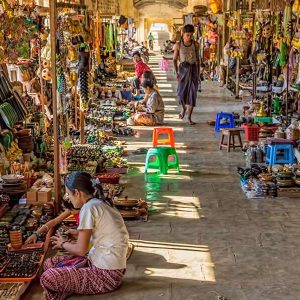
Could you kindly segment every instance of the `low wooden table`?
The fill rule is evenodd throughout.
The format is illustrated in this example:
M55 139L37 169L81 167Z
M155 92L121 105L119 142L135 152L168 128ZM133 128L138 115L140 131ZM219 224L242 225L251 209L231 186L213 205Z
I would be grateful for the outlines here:
M227 149L227 152L230 152L230 149L241 148L243 147L241 136L240 132L244 130L240 128L226 128L221 130L222 135L219 146L219 150L222 150L223 148ZM227 135L227 143L224 142L224 140ZM236 144L236 142L235 137L237 137L238 141L237 139L238 144Z

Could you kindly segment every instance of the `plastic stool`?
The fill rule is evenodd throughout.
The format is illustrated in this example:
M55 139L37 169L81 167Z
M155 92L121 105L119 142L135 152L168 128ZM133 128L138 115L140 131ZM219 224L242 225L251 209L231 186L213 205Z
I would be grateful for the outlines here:
M218 113L216 117L215 130L215 132L219 132L221 128L234 128L234 116L232 114L228 113L224 113L220 112L222 113ZM221 120L224 118L229 120L229 124L221 124Z
M273 145L268 145L266 159L266 164L272 165L279 164L293 164L294 162L294 148L292 144L277 144ZM278 157L278 151L283 151L283 158Z
M175 148L169 147L159 147L156 149L158 149L162 150L162 154L164 158L164 161L167 167L167 171L171 169L176 169L179 175L180 171L179 160L178 155ZM169 157L172 156L174 157L174 161L169 161Z
M222 135L219 146L219 150L222 150L223 148L227 149L227 152L230 152L231 147L234 149L240 147L238 148L243 148L242 140L241 137L240 132L243 130L239 128L224 128L226 129L221 129ZM224 139L227 135L227 138L228 136L227 143L224 142ZM238 139L238 144L236 144L235 137L239 138Z
M146 157L145 166L145 171L146 175L148 173L148 169L155 169L159 170L160 174L167 174L169 169L175 169L180 173L179 161L177 153L175 149L176 148L168 147L156 147L158 148L153 148L149 149ZM174 157L174 161L169 161L169 160L170 155ZM151 161L151 160L154 156L155 157L155 161Z
M157 169L162 174L167 174L167 164L165 158L165 157L163 154L163 150L158 147L159 148L151 148L148 150L145 162L145 174L147 174L149 168L150 169ZM155 161L151 161L151 160L154 156L155 157Z
M175 148L175 142L173 129L168 127L163 127L161 128L154 128L153 133L153 147L164 146L168 145L174 148ZM168 136L167 139L159 139L159 136L163 134L165 134Z

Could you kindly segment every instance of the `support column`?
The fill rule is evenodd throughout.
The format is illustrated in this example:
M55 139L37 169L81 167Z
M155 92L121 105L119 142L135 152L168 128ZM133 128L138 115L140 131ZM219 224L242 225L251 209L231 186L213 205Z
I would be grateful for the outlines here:
M58 107L57 98L57 83L56 79L57 75L56 76L57 71L56 66L56 43L57 15L57 0L49 0L50 8L50 27L51 49L51 66L52 88L53 115L54 152L54 187L55 207L55 211L58 212L61 206L61 179L59 169L60 164L59 145L59 125L58 120L59 120L57 108Z

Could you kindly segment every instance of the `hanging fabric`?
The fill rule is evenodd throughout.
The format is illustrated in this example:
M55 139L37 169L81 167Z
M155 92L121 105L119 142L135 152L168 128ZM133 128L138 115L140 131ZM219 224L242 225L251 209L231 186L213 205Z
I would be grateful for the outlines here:
M103 36L102 39L102 47L106 47L106 25L107 24L103 23L102 30L103 34L101 35Z
M109 25L109 38L110 50L111 52L114 48L114 38L113 25L111 22Z
M114 25L114 50L117 51L118 45L118 30L116 25Z

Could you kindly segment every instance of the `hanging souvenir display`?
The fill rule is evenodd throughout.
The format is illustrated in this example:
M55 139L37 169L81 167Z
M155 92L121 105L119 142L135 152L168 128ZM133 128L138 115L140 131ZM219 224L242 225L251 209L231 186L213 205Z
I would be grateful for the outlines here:
M215 14L219 13L222 9L222 1L220 0L210 0L208 3L208 7L211 11L214 15Z

